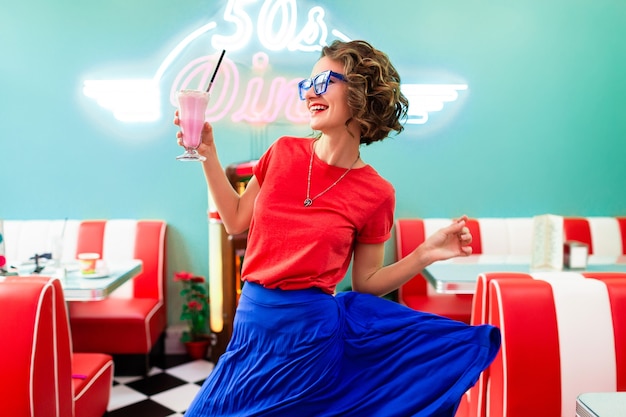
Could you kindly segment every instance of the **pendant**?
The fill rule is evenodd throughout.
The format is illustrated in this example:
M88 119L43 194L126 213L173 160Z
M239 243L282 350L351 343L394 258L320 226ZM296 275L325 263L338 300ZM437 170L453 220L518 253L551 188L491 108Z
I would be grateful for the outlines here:
M306 198L304 201L304 207L307 207L311 206L313 201L309 198Z

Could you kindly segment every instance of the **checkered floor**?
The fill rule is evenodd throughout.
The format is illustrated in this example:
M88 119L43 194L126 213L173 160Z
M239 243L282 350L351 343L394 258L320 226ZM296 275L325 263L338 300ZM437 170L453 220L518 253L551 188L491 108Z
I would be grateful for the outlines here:
M167 355L162 363L157 367L152 367L147 377L137 376L115 376L107 412L104 417L178 417L182 416L206 378L212 370L214 365L207 360L192 360L186 355Z

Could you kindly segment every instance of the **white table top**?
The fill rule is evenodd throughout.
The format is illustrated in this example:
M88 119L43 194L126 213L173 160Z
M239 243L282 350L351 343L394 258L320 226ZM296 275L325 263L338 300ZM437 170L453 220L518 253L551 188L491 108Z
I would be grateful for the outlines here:
M84 275L79 271L77 263L73 264L66 264L61 267L62 268L47 266L38 275L57 277L60 279L63 289L64 297L67 301L94 301L101 300L105 298L122 285L142 272L142 264L141 260L130 260L114 262L110 261L104 262L99 262L95 275ZM24 275L33 275L32 268L22 268L15 274Z
M598 393L585 393L578 396L576 404L576 415L582 417L622 417L626 416L626 392L600 392Z
M466 258L457 258L453 260L434 263L424 269L423 275L438 293L471 294L475 293L476 280L481 273L494 272L513 272L530 273L539 271L531 271L530 262L522 258L489 257L474 255ZM626 264L621 259L614 259L615 263L611 263L606 259L591 259L584 270L568 270L572 272L626 272Z

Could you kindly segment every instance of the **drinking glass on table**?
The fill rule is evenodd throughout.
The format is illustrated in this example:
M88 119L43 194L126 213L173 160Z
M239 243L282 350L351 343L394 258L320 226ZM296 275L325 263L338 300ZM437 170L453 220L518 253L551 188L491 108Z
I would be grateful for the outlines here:
M207 159L198 153L197 149L201 142L201 134L205 121L205 113L209 101L210 93L205 91L185 89L178 91L177 96L179 107L179 114L180 126L182 134L182 143L185 148L185 152L177 157L176 160L187 161L203 161Z

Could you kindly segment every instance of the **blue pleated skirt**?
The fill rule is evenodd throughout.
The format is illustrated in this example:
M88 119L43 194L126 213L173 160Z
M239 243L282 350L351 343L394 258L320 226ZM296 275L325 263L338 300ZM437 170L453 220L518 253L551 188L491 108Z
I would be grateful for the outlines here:
M226 351L221 357L187 411L185 417L212 416L385 416L453 416L464 393L475 384L480 374L494 359L500 347L499 329L488 325L472 326L438 316L413 310L383 298L354 292L343 292L333 296L316 289L288 291L265 288L253 283L245 283L235 317L233 336Z

